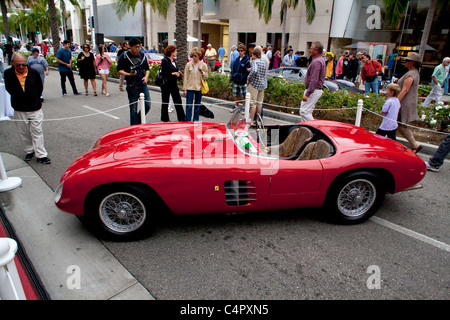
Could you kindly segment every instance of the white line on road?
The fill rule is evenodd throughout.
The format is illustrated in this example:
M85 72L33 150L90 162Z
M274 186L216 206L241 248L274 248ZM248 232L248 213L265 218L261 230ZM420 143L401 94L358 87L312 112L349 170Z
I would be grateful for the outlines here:
M114 116L107 113L91 107L84 105L82 107L86 108L93 111L97 112L101 114L103 114L110 117L114 119L121 119L118 117Z
M436 247L440 249L445 251L450 252L450 245L447 244L436 240L408 229L387 221L377 217L373 217L369 220L371 220L376 223L409 236L416 239Z

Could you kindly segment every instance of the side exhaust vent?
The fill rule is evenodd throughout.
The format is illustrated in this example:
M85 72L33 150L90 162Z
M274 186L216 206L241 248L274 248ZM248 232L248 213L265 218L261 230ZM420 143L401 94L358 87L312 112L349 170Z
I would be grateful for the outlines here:
M232 206L239 206L248 204L256 201L256 188L252 181L247 181L231 180L229 181L225 181L224 186L225 194L225 198L227 205Z

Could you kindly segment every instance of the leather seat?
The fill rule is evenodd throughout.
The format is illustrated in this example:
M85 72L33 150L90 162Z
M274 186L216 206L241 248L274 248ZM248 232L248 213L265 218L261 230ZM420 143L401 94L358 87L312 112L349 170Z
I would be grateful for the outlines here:
M283 158L290 157L298 153L305 142L311 139L312 135L311 131L307 128L301 127L290 132L287 138L279 145L268 148L268 154L274 154L278 153L278 156Z
M307 145L300 155L297 160L311 160L320 159L324 158L331 153L331 148L329 144L329 143L322 139L315 142L312 142Z

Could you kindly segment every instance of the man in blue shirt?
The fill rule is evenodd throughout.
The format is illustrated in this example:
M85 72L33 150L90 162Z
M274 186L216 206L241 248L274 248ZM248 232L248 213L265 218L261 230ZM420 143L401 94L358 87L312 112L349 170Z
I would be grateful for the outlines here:
M76 87L73 73L71 64L72 54L70 50L70 46L71 42L68 40L64 40L63 47L59 49L56 55L56 59L58 63L58 70L60 74L62 92L63 96L67 96L66 85L66 77L68 77L73 91L74 95L81 95L81 91L79 93Z
M223 45L222 44L218 50L219 58L219 62L221 63L221 67L223 70L224 64L224 60L225 52L226 52L224 48L223 49Z

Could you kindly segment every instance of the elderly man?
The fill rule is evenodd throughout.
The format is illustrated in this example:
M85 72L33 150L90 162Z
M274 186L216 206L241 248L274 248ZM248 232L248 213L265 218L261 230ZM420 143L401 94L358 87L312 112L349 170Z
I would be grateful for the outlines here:
M450 57L445 57L442 62L442 63L435 67L432 76L432 82L433 86L431 91L425 100L422 105L423 107L427 106L431 103L434 98L437 103L441 101L443 95L442 91L442 87L446 78L447 74L447 67L450 63Z
M207 65L210 72L216 71L215 70L215 62L217 53L215 49L214 48L213 49L211 44L207 44L207 49L205 53L205 57L207 61Z
M47 156L47 152L44 146L44 140L42 127L43 117L41 95L43 88L42 80L38 72L31 68L27 68L27 59L21 54L17 53L12 56L12 67L5 71L5 87L11 96L11 105L15 111L14 116L19 133L20 138L26 153L25 160L30 161L35 155L37 158L37 162L50 165L51 161Z
M322 95L323 91L323 86L325 78L326 73L326 69L324 60L322 57L323 45L318 41L312 43L311 48L309 49L312 59L307 71L304 81L305 85L307 89L304 94L302 100L299 113L302 121L314 120L312 114L316 103Z

